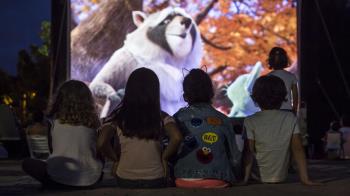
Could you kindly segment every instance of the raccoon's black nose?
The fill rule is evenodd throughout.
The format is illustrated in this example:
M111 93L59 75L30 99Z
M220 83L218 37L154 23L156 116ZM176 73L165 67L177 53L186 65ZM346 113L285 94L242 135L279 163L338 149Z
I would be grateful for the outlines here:
M193 21L189 18L184 17L181 22L181 24L185 25L186 30L188 28L189 28L192 22Z

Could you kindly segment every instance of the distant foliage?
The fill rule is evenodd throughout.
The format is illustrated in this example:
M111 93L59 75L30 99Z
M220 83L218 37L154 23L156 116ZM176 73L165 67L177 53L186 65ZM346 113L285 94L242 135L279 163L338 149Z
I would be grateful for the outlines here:
M30 115L33 110L44 110L46 107L49 94L50 76L50 60L49 56L50 42L50 22L44 21L41 27L40 37L42 40L42 44L38 46L36 45L30 45L29 50L23 49L18 53L16 89L15 91L17 95L14 95L14 100L18 100L19 106L20 104L21 116L22 122L27 122Z
M40 37L43 43L42 44L38 49L38 52L42 55L48 57L49 55L49 49L51 46L51 37L50 35L51 23L47 21L43 21L41 25L41 28Z

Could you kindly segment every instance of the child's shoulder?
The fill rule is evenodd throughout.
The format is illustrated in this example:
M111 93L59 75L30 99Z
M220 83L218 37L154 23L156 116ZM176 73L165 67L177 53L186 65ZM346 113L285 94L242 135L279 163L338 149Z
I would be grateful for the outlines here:
M188 116L189 117L214 117L222 119L220 120L228 121L230 120L228 116L222 113L211 106L210 105L206 105L202 107L194 106L196 107L189 106L179 109L179 111L174 114L175 119L176 118Z
M230 121L230 118L226 115L219 111L214 108L213 109L213 114L215 114L218 118L222 118L221 119Z
M273 75L281 77L285 77L296 78L295 74L292 73L283 69L279 70L275 70L271 71L268 75Z
M172 116L177 117L184 114L188 112L188 107L185 107L181 108Z
M296 115L289 111L279 110L262 110L264 111L259 111L245 118L245 120L250 121L262 118L272 117L277 115L278 116L284 116L289 119L296 119Z

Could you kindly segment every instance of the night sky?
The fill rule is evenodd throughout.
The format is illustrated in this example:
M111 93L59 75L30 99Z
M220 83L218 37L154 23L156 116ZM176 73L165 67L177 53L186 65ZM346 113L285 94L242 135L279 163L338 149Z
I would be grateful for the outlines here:
M28 49L31 44L39 45L41 42L39 35L41 22L45 20L50 20L50 15L51 11L50 4L51 0L1 0L0 13L0 22L1 26L0 31L0 68L8 73L12 75L16 75L16 71L17 55L19 50L24 49Z

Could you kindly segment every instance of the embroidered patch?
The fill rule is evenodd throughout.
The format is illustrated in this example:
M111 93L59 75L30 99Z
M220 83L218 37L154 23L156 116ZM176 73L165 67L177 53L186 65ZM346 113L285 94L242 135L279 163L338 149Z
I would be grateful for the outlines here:
M208 124L211 125L218 126L222 124L222 120L216 117L207 117L207 119L206 119Z
M206 164L210 163L213 159L213 154L212 150L208 147L202 147L201 149L197 150L196 156L197 156L198 161L204 164Z
M217 134L213 132L207 132L202 135L202 140L206 143L212 144L218 141L219 138Z
M191 148L194 148L197 144L196 138L195 137L191 135L187 135L186 137L185 135L184 141L183 141L185 145Z
M192 118L191 121L191 125L195 127L197 127L201 125L202 123L202 119L196 118Z

